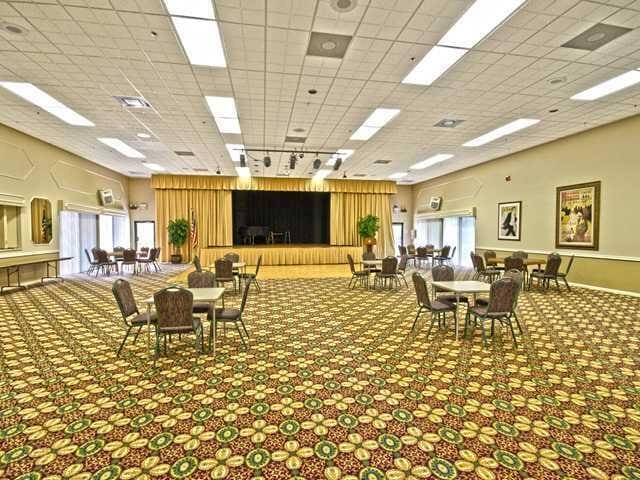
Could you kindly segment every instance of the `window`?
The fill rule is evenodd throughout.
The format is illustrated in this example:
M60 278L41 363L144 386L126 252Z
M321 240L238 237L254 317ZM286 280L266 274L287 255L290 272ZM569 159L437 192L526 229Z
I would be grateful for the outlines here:
M445 245L449 245L451 248L456 247L456 251L453 257L454 264L465 266L471 266L470 253L475 250L475 218L470 216L458 216L433 219L417 219L416 224L417 237L416 242L420 247L431 243L436 248L441 248Z
M0 205L0 250L15 249L20 249L20 220L21 208L17 206L5 205Z

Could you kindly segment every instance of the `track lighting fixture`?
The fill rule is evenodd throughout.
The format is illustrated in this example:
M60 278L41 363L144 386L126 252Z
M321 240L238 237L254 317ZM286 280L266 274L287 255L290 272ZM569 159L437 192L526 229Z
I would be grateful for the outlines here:
M221 175L221 171L220 168L217 168L216 173L217 175Z
M271 166L271 159L269 155L266 155L263 160L264 165L267 169L268 168Z
M297 158L295 153L292 152L290 156L290 161L289 166L290 170L294 170L295 168Z
M316 156L316 157L313 163L313 169L318 170L320 167L322 163L319 157Z
M240 154L239 157L240 163L240 167L244 168L245 166L246 168L246 158L244 154Z
M342 158L338 157L334 165L334 169L335 171L339 170L340 167L342 163Z

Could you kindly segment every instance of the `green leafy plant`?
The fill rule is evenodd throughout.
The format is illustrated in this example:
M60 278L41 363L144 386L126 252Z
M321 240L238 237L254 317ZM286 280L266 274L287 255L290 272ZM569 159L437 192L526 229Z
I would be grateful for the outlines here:
M52 219L49 217L43 216L42 223L42 228L44 240L47 243L51 241L52 237Z
M358 230L360 237L364 239L371 238L375 237L380 228L380 221L378 217L370 214L359 219L357 224Z
M180 219L172 220L169 223L167 228L169 237L169 243L174 246L177 250L184 245L187 240L189 229L189 224L187 220L183 218Z

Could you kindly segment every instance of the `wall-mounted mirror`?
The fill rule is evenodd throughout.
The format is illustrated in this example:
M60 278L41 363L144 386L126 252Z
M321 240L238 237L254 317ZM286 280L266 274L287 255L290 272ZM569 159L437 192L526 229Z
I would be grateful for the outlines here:
M35 244L46 244L50 243L53 237L52 220L52 210L51 203L48 199L35 197L31 201L31 228L32 242Z

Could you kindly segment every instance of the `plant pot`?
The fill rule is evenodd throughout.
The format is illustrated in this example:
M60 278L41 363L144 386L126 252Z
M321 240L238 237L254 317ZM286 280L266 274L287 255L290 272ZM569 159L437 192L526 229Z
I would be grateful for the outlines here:
M182 255L178 253L179 254L173 254L170 256L170 260L172 264L178 264L182 263Z
M366 249L367 252L371 252L373 250L373 246L376 245L377 242L375 237L368 237L364 239L364 242Z

